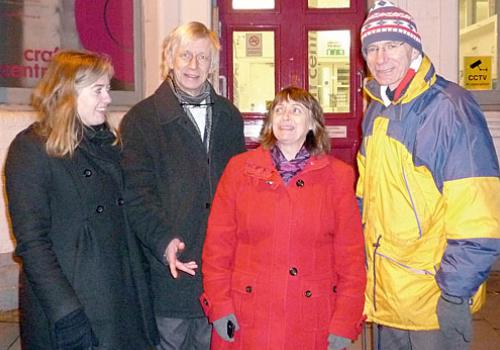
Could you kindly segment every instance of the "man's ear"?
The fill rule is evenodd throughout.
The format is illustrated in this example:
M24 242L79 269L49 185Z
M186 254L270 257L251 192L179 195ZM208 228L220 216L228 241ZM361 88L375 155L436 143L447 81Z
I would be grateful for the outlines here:
M165 63L169 70L173 69L173 54L172 52L168 52L165 49L164 54Z
M412 50L412 61L414 60L421 54L420 51L414 48L412 48L413 52Z

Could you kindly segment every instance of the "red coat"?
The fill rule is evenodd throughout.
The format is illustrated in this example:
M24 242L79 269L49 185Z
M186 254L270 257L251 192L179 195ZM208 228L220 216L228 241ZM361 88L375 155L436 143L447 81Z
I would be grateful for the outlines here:
M234 157L228 164L217 189L210 216L202 260L203 283L205 292L201 298L206 314L211 322L231 313L235 314L240 327L233 343L225 342L214 331L212 335L212 349L262 349L326 350L328 333L355 339L360 332L366 280L364 262L364 251L360 217L354 194L354 174L349 166L330 156L312 157L302 172L296 175L286 186L275 169L269 152L259 148Z

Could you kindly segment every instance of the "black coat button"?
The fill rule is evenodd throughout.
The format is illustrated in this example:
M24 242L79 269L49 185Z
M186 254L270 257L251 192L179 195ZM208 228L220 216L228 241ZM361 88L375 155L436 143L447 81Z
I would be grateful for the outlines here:
M306 290L304 294L306 296L304 297L310 298L312 296L312 292L310 290Z
M125 202L123 198L118 198L117 200L117 204L120 206L123 206Z
M298 181L297 179L296 186L299 187L303 187L304 185L304 181L300 179Z
M104 207L101 205L100 205L96 207L96 212L98 213L102 213L104 211Z
M204 299L203 301L204 305L208 306L208 304L209 304L207 299Z
M333 286L333 293L336 293L337 291L337 286Z
M210 209L211 205L211 203L207 202L205 204L205 208L208 209Z
M83 171L83 175L86 177L88 177L92 176L92 170L88 169L86 169Z
M289 273L291 276L295 276L299 273L298 272L297 268L293 267L289 269Z
M247 293L251 293L252 291L252 286L247 286L246 285L245 290Z

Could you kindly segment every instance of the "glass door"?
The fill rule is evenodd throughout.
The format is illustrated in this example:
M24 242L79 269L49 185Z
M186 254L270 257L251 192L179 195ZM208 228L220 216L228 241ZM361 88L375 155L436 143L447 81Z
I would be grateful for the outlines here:
M361 88L364 65L360 50L359 31L365 16L365 1L354 0L218 0L222 45L220 73L227 86L223 89L243 114L245 119L245 134L248 148L257 146L261 127L269 105L277 91L289 85L294 85L307 89L318 99L324 110L328 131L332 141L333 154L353 165L360 138L359 128L362 112L362 99Z

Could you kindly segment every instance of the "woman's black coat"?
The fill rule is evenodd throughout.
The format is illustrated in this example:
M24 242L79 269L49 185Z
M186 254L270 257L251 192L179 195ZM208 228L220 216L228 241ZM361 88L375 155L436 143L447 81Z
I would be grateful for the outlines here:
M117 148L111 145L114 137L108 130L88 130L84 139L72 157L59 158L49 157L45 151L44 140L35 133L33 125L17 136L9 148L5 171L9 209L14 233L17 242L16 254L21 257L23 266L20 285L21 334L24 349L54 349L54 323L78 308L83 308L100 343L98 349L149 349L156 341L156 332L144 267L144 259L135 237L130 233L124 213L124 201L122 197L122 176Z

